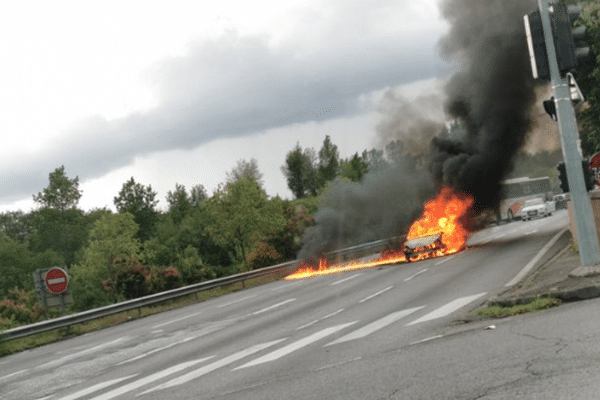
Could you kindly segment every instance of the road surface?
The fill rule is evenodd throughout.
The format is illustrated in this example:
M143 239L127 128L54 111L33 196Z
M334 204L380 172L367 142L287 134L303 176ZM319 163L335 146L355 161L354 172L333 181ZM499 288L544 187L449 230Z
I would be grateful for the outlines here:
M547 218L524 223L519 221L483 230L472 236L466 251L452 256L296 281L278 281L42 347L0 359L0 398L5 399L71 400L82 399L106 400L117 399L228 399L387 398L411 383L402 380L413 373L421 356L417 349L427 343L442 340L449 324L505 288L568 222L564 211ZM431 376L421 376L420 382L426 386L439 380L432 370ZM427 360L435 365L435 353L426 353ZM460 368L467 374L475 365Z

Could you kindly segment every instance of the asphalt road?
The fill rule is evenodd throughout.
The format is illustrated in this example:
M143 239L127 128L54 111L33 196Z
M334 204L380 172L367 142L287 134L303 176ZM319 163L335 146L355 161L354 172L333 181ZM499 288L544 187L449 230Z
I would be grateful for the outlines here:
M454 256L289 282L280 281L243 291L0 359L0 398L5 399L190 399L262 399L389 398L403 385L401 377L410 375L420 367L418 350L411 350L411 357L405 358L403 348L418 349L427 343L442 342L448 324L505 288L567 223L566 212L559 212L548 218L526 222L516 222L480 231L470 239L468 249ZM432 382L431 389L439 390L438 375L425 372L420 381L425 389ZM435 365L435 352L425 357ZM419 392L419 398L429 397L428 392Z

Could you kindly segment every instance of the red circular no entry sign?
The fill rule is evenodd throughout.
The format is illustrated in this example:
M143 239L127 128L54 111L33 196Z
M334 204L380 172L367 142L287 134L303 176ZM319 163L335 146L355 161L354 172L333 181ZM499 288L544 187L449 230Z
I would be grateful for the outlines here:
M69 283L68 277L66 272L62 268L54 267L48 271L45 278L45 283L48 291L54 294L60 294L66 291Z

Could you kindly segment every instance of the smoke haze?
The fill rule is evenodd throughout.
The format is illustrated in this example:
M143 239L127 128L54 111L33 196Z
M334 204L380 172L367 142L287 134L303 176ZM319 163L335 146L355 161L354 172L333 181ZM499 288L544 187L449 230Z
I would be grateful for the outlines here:
M523 15L532 11L536 5L535 0L446 0L441 3L442 14L450 24L450 29L440 42L440 49L443 56L457 65L458 70L446 84L443 95L423 97L411 102L388 90L383 99L380 107L385 116L377 128L383 145L393 140L400 148L400 162L390 169L366 175L361 184L333 186L315 217L316 225L305 233L304 245L299 258L309 258L341 245L404 234L408 225L419 215L424 201L433 195L439 186L444 185L475 196L475 212L497 208L499 201L500 182L510 172L516 155L526 142L538 110L534 109L536 83L532 76L523 24ZM458 138L444 134L443 119L459 121L464 133ZM429 174L419 167L424 157L429 165Z

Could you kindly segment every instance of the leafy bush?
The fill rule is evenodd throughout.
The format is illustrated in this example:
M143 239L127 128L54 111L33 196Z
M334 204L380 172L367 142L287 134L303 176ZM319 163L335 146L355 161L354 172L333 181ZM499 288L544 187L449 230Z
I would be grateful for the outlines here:
M48 314L48 310L40 304L34 291L26 291L15 289L9 291L8 297L0 301L0 330L9 329L21 325L37 322Z
M265 267L277 264L282 261L282 257L273 246L269 244L262 240L251 252L248 256L248 263L251 269L256 269Z

